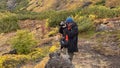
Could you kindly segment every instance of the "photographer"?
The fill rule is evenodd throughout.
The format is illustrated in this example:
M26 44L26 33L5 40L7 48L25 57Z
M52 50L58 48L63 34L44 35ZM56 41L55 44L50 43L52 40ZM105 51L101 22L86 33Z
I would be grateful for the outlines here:
M78 52L77 41L78 43L78 27L76 23L75 23L71 17L68 17L66 20L66 22L62 22L60 23L60 27L59 31L62 35L62 38L60 42L61 44L61 49L62 49L66 48L68 53L70 57L71 62L74 54L74 52Z

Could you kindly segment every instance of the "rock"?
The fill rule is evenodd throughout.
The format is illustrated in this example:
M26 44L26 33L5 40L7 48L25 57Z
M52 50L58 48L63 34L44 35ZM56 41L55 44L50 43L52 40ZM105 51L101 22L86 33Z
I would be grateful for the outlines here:
M45 67L46 68L74 68L74 66L71 61L67 58L60 55L60 53L53 53L49 54L50 59L49 60Z
M92 2L85 2L82 6L82 8L84 8L92 4Z
M16 0L8 0L7 3L7 9L9 10L13 10L16 6Z
M103 31L108 29L107 25L103 24L100 24L96 29L96 31Z
M7 53L2 54L2 55L9 54L17 54L17 50L16 49L12 49L14 50L11 50Z

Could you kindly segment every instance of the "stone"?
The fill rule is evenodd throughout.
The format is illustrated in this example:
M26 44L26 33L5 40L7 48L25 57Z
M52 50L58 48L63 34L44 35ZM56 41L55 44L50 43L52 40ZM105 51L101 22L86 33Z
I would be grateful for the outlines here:
M45 66L45 68L74 68L74 66L70 60L68 60L70 59L60 55L60 53L52 53L50 54L49 55L50 59L49 60Z
M13 10L16 6L16 0L8 0L6 5L8 10Z

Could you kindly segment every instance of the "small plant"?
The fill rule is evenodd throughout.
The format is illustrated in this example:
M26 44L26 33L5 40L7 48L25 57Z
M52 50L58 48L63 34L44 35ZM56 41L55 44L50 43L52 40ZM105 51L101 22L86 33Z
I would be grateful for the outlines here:
M18 30L16 36L13 38L12 38L11 42L12 48L16 49L18 54L26 54L30 53L33 48L37 43L37 42L34 37L33 34L26 30Z
M74 18L78 25L78 28L79 32L86 32L94 28L93 27L92 19L85 16L75 16Z
M54 45L52 46L51 47L49 51L51 52L55 52L58 48L58 47Z

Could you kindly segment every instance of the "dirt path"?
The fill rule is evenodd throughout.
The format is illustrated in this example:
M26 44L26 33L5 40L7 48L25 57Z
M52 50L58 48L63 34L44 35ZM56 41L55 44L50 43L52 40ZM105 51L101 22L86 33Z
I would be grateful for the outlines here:
M97 52L93 50L91 46L92 46L95 44L91 41L86 40L82 40L80 41L79 42L79 52L75 54L74 58L73 59L73 63L75 66L75 68L120 68L120 63L119 60L120 62L120 57L116 56L103 56L105 55L100 54Z

